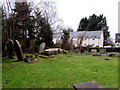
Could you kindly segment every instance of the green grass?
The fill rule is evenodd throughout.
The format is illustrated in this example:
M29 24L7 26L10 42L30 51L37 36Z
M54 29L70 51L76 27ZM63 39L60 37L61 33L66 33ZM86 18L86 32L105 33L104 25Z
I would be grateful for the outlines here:
M92 81L94 80L105 86L109 88L118 88L118 58L114 57L96 56L86 55L82 55L70 53L68 54L61 54L57 55L52 58L46 59L39 59L39 61L31 64L22 62L12 62L16 60L17 59L10 60L6 58L3 58L3 65L5 65L1 68L3 69L2 74L3 84L3 88L73 88L73 84L90 81ZM105 58L109 58L111 60L105 60Z

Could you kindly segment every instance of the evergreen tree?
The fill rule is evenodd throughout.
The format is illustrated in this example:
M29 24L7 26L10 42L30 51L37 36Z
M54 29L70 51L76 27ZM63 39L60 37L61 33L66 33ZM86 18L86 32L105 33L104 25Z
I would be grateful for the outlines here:
M63 30L63 36L61 37L62 41L62 47L63 49L67 49L69 37L69 33L71 33L67 30Z
M82 18L79 24L78 31L85 31L87 28L88 22L87 17L83 18Z
M38 43L42 43L42 42L46 43L46 46L49 47L53 47L53 31L49 23L48 24L44 17L41 17L40 21L38 22L37 22L39 26L37 32L37 40L41 41Z
M29 38L30 40L34 38L34 29L35 21L34 17L30 14L32 10L31 5L31 3L23 2L15 2L15 9L13 9L14 14L12 15L14 19L14 29L16 30L14 30L16 34L15 35L15 39L24 38L30 37Z
M86 17L81 19L80 22L79 26L77 31L92 31L103 30L104 36L104 45L107 45L107 40L110 36L110 32L108 30L109 26L108 28L107 23L106 17L103 16L103 14L98 16L94 14L91 16L88 17L90 18L86 18Z
M48 47L53 47L53 40L52 42L53 38L53 34L51 26L50 27L49 23L47 23L43 22L45 23L44 26L43 25L40 31L40 37L42 37L41 41L47 44L45 45Z

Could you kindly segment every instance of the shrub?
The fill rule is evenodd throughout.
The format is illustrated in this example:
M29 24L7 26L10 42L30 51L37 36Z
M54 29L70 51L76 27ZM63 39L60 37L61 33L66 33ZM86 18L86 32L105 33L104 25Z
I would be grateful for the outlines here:
M88 45L85 47L86 51L89 51L90 53L90 47L92 47L92 45Z
M96 47L99 47L99 45L96 45Z
M61 48L62 46L62 41L57 41L54 46L57 48Z

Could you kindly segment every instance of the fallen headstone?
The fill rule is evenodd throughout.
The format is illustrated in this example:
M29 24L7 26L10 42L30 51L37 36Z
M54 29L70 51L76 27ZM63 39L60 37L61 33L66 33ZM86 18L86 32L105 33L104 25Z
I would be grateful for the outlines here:
M34 60L36 59L32 56L34 55L26 55L26 59L25 57L24 61L30 63L37 61L38 60Z
M79 90L84 90L88 89L93 90L109 90L111 89L107 88L104 86L95 81L87 81L89 82L85 82L76 84L73 85L74 89ZM91 88L93 89L90 89Z
M40 58L48 59L50 57L43 55L39 55Z
M58 48L48 48L50 49L45 49L43 53L40 54L47 55L49 55L47 56L59 53L62 53L63 52L62 49Z

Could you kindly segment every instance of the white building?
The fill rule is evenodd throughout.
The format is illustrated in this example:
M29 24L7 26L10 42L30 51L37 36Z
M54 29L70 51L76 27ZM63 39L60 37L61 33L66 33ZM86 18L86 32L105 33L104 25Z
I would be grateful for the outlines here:
M73 40L73 45L77 47L77 46L80 42L80 40L83 36L82 45L83 47L84 45L84 47L88 45L92 45L93 47L100 46L98 47L103 47L103 38L104 40L103 35L103 31L73 31L75 32L70 32L70 36L69 40ZM53 35L53 42L55 43L59 41L61 41L61 37L63 36L63 33L56 33L54 34Z

